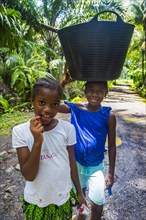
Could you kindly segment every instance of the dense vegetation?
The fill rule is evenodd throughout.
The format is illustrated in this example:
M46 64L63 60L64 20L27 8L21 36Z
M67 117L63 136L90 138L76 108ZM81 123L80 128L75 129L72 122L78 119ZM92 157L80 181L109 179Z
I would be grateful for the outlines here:
M145 44L146 22L146 2L141 0L131 0L128 5L124 4L129 1L103 0L79 0L39 0L14 0L0 0L0 113L12 112L19 109L23 110L25 107L29 107L30 95L31 88L37 79L41 77L52 76L59 80L61 79L64 71L65 60L57 34L49 30L48 26L60 29L66 26L91 20L96 13L105 10L112 10L117 12L125 22L133 23L135 28L131 43L123 69L121 76L124 79L132 79L134 88L144 97L146 90L145 86L146 82L145 65L145 59L146 51ZM75 81L67 86L65 92L66 99L71 99L82 96L81 88L84 83ZM104 18L106 19L110 19L108 12Z

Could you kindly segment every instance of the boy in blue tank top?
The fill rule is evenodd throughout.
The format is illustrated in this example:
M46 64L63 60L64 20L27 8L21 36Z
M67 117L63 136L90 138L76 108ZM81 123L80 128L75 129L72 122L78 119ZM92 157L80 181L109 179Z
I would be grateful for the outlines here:
M71 113L71 123L75 126L76 132L77 142L75 145L75 157L77 164L80 181L84 194L88 183L89 195L91 206L91 213L90 220L100 220L102 215L103 210L103 206L105 202L105 195L104 190L109 189L113 186L114 180L114 176L116 153L116 118L114 114L111 110L111 107L103 106L101 104L108 91L107 81L99 81L95 82L86 82L85 87L85 95L88 101L84 104L66 102L60 105L59 110L60 113ZM106 136L108 136L108 145L109 167L109 171L104 178L104 159ZM67 72L60 83L64 87L67 83L72 82ZM78 216L74 216L72 220L80 220L85 219L85 216L79 214ZM108 186L105 187L105 181L108 182Z

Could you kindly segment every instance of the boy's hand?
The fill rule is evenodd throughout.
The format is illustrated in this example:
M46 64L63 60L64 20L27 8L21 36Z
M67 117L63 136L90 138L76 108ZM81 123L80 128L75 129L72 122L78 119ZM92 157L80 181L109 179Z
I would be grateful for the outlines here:
M66 84L67 84L71 82L75 81L75 80L71 78L67 64L65 64L64 71L64 73L62 79L60 83L63 88Z
M44 130L44 128L41 123L40 120L40 116L37 116L33 117L30 121L30 129L34 137L34 140L38 142L42 143L43 139L43 134L42 134Z
M113 186L114 182L114 178L111 174L107 174L105 180L107 183L108 181L108 185L104 188L106 189L111 188Z

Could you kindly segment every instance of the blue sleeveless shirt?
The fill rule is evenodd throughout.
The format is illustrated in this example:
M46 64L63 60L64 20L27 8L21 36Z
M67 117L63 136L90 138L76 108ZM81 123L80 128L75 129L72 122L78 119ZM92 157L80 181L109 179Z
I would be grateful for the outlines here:
M100 164L103 160L104 158L105 146L106 138L108 131L108 123L111 107L104 106L99 110L95 112L91 112L84 110L81 109L74 104L67 101L64 102L69 106L69 107L71 111L71 122L74 126L76 130L76 134L77 142L75 145L75 158L77 162L78 162L83 166L96 166Z

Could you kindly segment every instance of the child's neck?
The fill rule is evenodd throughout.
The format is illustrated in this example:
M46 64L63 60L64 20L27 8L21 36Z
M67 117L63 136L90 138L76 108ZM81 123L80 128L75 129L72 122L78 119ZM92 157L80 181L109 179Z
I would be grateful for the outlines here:
M101 104L95 106L91 105L89 104L91 103L87 103L86 105L86 109L91 112L95 112L101 109L102 105L101 107Z
M58 121L55 117L49 124L43 125L44 129L44 131L49 131L53 129L57 126L58 122Z

